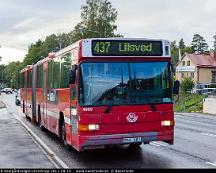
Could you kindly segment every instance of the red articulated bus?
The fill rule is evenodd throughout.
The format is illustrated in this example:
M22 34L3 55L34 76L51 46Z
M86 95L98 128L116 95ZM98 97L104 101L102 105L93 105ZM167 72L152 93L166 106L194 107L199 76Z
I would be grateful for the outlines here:
M80 151L90 149L101 148L112 145L121 145L128 144L131 146L137 146L148 143L152 141L163 141L173 145L174 136L173 86L171 61L170 44L167 40L141 39L111 38L94 38L92 39L83 39L55 53L51 53L44 59L32 65L28 66L21 71L21 104L22 110L25 115L38 123L41 128L45 128L59 136L63 142L65 146L71 146Z

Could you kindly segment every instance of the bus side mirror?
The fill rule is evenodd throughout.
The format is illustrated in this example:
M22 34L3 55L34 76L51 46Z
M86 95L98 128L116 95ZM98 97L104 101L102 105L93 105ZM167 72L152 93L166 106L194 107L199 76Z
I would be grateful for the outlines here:
M73 65L71 71L70 69L70 73L69 73L70 75L69 80L70 78L69 84L75 84L76 76L77 65Z
M177 94L175 95L179 94L179 91L180 83L177 79L174 83L173 90L173 94Z

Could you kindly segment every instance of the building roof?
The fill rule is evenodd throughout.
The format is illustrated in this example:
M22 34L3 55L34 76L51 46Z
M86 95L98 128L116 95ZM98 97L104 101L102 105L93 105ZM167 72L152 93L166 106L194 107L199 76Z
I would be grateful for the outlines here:
M211 67L216 68L216 52L210 52L212 53L205 55L207 54L186 54L186 57L192 61L192 62L195 66L206 67Z

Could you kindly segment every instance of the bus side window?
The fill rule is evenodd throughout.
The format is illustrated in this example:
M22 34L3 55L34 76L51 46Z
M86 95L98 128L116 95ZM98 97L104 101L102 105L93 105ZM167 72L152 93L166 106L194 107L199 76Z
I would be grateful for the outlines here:
M53 70L53 61L49 61L51 62L48 62L48 88L53 88L53 81L52 77L54 76L52 76Z
M30 70L28 70L27 73L27 88L31 88L32 84L31 86L32 82L31 84L32 81L31 78L32 80L32 73L31 75L32 71Z
M57 58L54 62L54 71L53 82L53 86L55 89L59 88L60 80L60 58Z
M39 72L39 66L37 66L36 69L36 88L39 88L40 79Z
M43 64L41 64L39 68L39 88L42 88L43 86Z
M65 56L64 54L62 58L61 56L61 77L60 88L68 88L69 86L69 73L71 61L71 54L69 53L68 52Z

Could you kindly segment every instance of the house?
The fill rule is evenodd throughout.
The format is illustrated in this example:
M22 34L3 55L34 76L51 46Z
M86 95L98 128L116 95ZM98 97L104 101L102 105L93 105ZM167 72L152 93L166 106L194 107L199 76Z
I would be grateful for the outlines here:
M216 83L216 52L210 52L210 54L186 54L178 64L176 68L176 79L180 81L181 82L184 78L188 77L192 79L194 82L195 83L206 83L204 84L211 83Z

